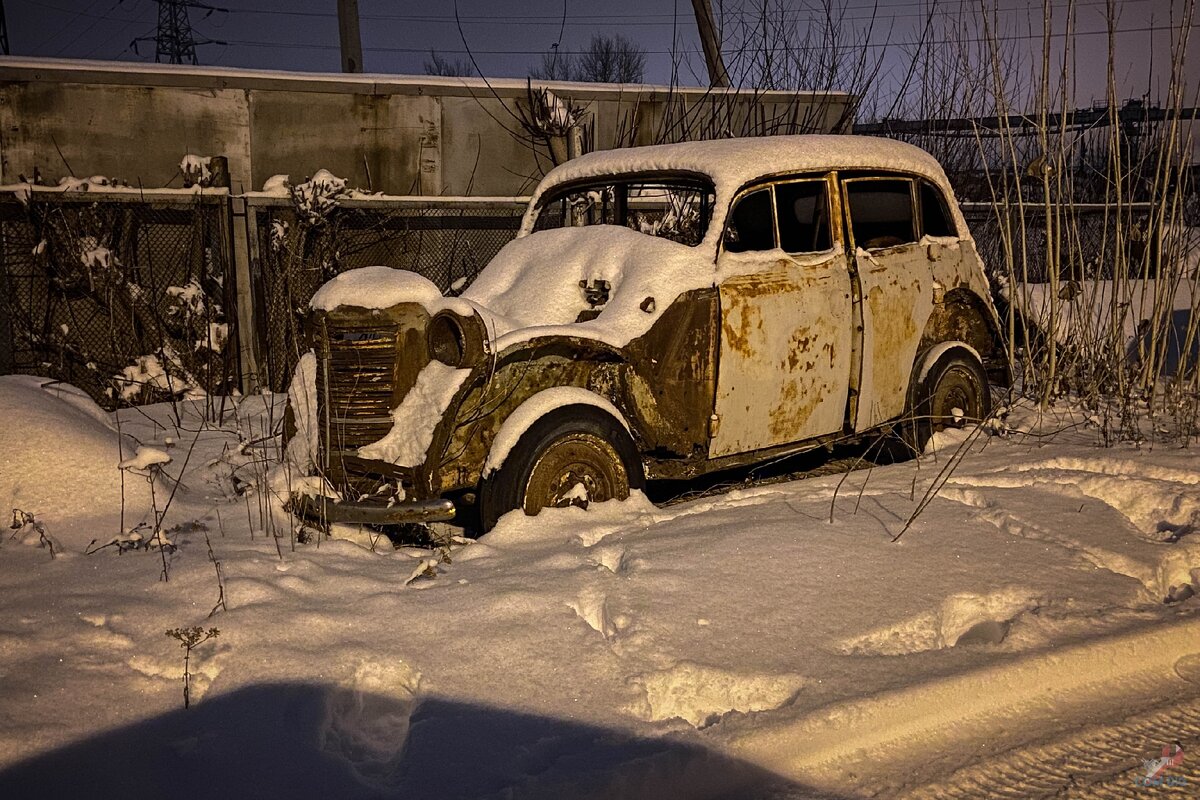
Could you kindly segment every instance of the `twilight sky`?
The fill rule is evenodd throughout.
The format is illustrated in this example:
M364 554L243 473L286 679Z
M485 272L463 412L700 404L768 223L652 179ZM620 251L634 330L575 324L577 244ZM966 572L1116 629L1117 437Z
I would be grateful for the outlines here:
M366 72L421 74L431 47L450 60L466 59L468 46L485 75L523 77L556 42L564 54L580 50L594 33L621 33L647 50L647 80L657 84L671 81L672 52L678 54L680 84L704 83L705 75L690 0L520 0L459 0L460 33L453 0L359 0ZM201 65L337 72L339 64L336 0L211 0L227 11L190 10L196 36L225 42L198 47ZM154 0L7 0L5 4L12 55L153 61L157 8ZM935 45L944 37L944 26L959 23L981 4L977 0L713 0L713 9L731 40L740 24L754 23L765 2L803 30L826 2L838 9L847 42L865 42L873 53L882 53L891 72L903 72L905 45L916 40L932 7L935 14L930 36ZM1188 0L1118 0L1117 72L1125 96L1161 93L1174 23ZM1104 0L1076 0L1076 101L1079 106L1104 98L1105 44ZM1031 63L1039 51L1044 16L1041 0L986 0L997 12L1000 34ZM1200 81L1200 46L1193 44L1186 71L1193 96ZM1054 0L1055 30L1064 30L1066 0ZM147 36L133 50L132 40Z

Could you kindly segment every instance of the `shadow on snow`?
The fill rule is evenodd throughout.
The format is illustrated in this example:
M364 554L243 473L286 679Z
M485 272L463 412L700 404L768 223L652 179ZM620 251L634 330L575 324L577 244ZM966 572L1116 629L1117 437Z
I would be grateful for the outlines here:
M187 711L181 709L38 755L0 772L0 797L228 798L232 797L581 798L801 798L830 797L704 747L697 734L645 737L582 723L434 698L407 701L389 696L309 684L261 684L204 699Z

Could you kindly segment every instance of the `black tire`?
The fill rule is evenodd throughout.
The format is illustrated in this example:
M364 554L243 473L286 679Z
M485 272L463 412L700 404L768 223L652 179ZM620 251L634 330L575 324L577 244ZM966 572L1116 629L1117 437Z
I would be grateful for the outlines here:
M480 520L483 532L489 531L503 514L522 507L528 515L536 515L541 508L627 498L632 489L644 489L644 473L635 445L625 428L610 415L592 406L572 406L556 410L540 420L524 433L497 471L483 480L480 490ZM589 499L579 503L565 496L577 484L584 484Z
M964 427L978 423L987 418L991 410L990 388L985 368L974 355L963 349L952 349L943 354L930 369L925 379L916 388L913 396L911 421L907 426L912 446L916 454L921 454L934 433L950 427ZM954 414L956 408L963 413Z

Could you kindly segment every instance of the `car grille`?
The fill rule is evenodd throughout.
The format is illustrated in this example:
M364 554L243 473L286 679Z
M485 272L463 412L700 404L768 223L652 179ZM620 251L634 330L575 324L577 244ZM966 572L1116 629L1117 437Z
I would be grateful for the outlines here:
M318 361L317 377L320 459L325 476L348 495L372 494L389 484L394 486L409 470L357 456L358 449L381 439L393 428L392 412L416 382L417 375L429 361L426 342L429 313L414 304L402 304L385 310L343 309L318 313L312 320L312 334Z
M327 454L334 458L382 438L392 427L391 411L394 405L398 331L394 326L324 329L322 338L323 364L318 380L318 407L321 412L322 445Z

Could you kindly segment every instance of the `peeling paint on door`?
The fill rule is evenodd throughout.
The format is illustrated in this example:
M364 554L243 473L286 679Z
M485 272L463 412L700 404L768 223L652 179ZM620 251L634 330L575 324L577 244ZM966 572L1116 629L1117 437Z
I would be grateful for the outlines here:
M740 453L836 432L842 429L848 395L851 324L850 278L845 259L841 252L820 263L801 265L775 251L764 255L764 270L731 278L720 285L721 329L715 414L719 420L710 448L710 458Z

